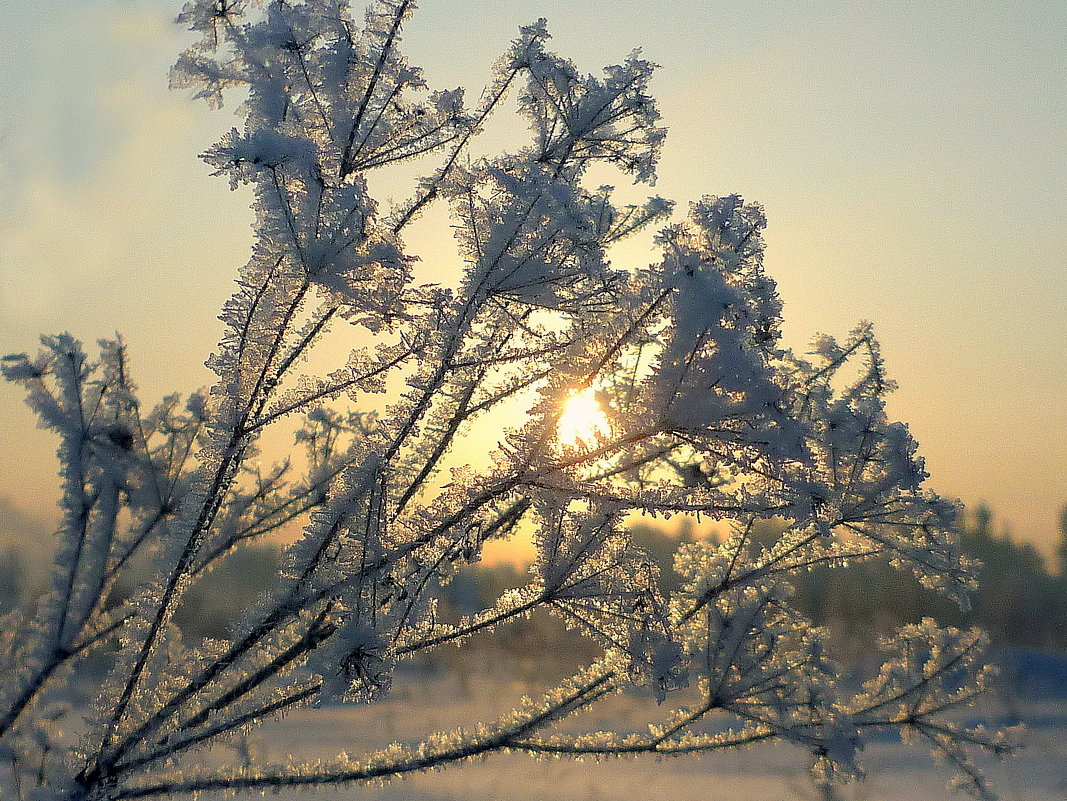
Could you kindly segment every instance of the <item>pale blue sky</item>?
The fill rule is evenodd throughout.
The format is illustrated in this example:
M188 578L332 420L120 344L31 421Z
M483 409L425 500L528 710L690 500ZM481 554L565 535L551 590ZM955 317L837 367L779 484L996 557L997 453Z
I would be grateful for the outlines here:
M1017 534L1048 545L1055 535L1057 510L1067 499L1067 104L1067 3L897 3L496 0L425 0L408 29L407 50L435 85L465 85L475 94L519 24L547 16L557 49L591 71L638 48L663 67L653 84L670 131L656 191L680 201L735 191L764 204L769 218L767 264L785 297L788 340L801 347L816 330L844 335L859 318L874 321L898 390L891 411L910 423L926 454L934 488L972 503L984 498ZM0 36L0 238L0 352L33 349L37 333L68 329L89 342L119 329L128 337L148 398L206 382L202 361L220 332L214 316L249 245L247 195L233 194L194 157L235 122L231 107L218 114L166 90L166 72L184 38L169 23L179 5L159 0L4 0ZM51 441L32 430L12 388L0 387L0 493L35 514L47 511L52 486ZM640 265L647 256L632 249L618 255ZM38 451L40 458L23 458L20 447Z

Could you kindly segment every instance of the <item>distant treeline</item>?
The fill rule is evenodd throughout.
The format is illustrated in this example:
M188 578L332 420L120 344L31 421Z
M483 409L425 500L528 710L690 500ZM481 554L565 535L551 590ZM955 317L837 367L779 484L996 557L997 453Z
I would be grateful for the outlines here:
M822 567L793 578L794 604L817 624L833 623L858 647L866 647L874 636L887 633L901 625L930 615L943 624L962 626L976 625L989 632L996 647L1067 648L1067 525L1058 552L1060 562L1053 571L1033 545L1016 541L1008 534L997 531L992 513L982 505L960 521L961 545L965 553L983 564L979 572L980 589L971 597L971 609L965 613L949 600L922 587L910 573L896 570L885 560L873 560L852 566L846 571ZM638 527L634 537L666 563L668 558L661 542L664 536L647 527ZM772 523L766 523L752 537L759 544L771 545L781 530Z
M820 568L794 578L794 604L817 624L832 624L843 635L839 647L859 653L869 648L874 636L929 615L951 625L977 625L987 630L998 648L1067 648L1067 514L1062 522L1063 538L1058 551L1060 562L1053 571L1034 547L997 530L992 513L983 506L961 520L961 544L967 554L981 561L980 591L973 596L971 611L964 613L951 602L921 587L910 574L898 571L884 561L871 561L842 570ZM176 621L191 639L223 636L244 609L275 583L281 566L279 549L270 545L252 545L233 554L196 586L177 613ZM561 648L559 621L536 616L503 626L498 636L464 649L448 649L430 658L433 663L478 665L503 655L516 661L521 672L539 673L545 667L538 657L546 647ZM524 570L505 564L475 567L461 573L442 591L439 601L442 616L453 618L477 611L507 588L517 586L529 579ZM670 563L678 544L696 538L691 527L684 526L673 534L640 522L630 528L636 544L650 552L661 567L664 589L678 586ZM0 550L0 612L6 611L37 589L17 547ZM575 662L595 652L595 647L573 631L562 642L562 647L573 651ZM753 547L772 544L782 529L770 520L753 530ZM115 602L132 593L134 587L118 587ZM565 662L553 669L566 671Z

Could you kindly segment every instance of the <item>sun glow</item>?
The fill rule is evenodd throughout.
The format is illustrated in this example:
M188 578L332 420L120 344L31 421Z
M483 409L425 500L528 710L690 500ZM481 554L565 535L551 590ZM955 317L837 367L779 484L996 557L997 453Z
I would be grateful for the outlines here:
M609 436L611 429L609 418L596 398L596 393L591 387L581 391L573 391L565 402L563 411L557 425L557 437L560 445L573 448L592 446Z

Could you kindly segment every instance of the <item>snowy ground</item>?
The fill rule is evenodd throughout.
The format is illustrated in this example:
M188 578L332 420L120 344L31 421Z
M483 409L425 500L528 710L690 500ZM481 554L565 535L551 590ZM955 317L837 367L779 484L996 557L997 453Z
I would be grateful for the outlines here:
M794 801L817 798L808 779L805 753L789 746L773 745L705 758L614 760L599 763L564 760L540 761L518 755L505 755L431 774L416 775L378 787L350 787L343 790L284 792L275 797L303 801L604 801L641 801L652 798L736 801ZM426 733L490 718L523 692L523 687L483 681L462 686L454 679L417 683L387 702L367 707L344 707L296 712L285 720L259 731L252 746L256 760L281 760L288 751L302 757L327 759L343 751L355 754ZM989 713L1014 712L1033 723L1024 736L1025 749L1019 756L1001 763L983 763L1004 801L1064 801L1067 797L1067 702L1034 702L991 705ZM930 801L964 797L944 789L949 773L930 759L923 749L894 742L869 743L862 757L870 778L848 790L845 797L856 801ZM592 724L599 727L640 726L644 708L638 698L622 698Z

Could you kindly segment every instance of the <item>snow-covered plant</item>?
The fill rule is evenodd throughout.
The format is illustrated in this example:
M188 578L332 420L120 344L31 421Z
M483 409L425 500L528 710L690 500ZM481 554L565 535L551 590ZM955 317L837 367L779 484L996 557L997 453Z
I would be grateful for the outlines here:
M50 589L35 607L9 615L0 630L0 778L7 798L111 800L332 785L387 778L505 750L554 755L697 754L779 739L810 751L817 780L828 790L861 772L856 755L866 734L894 728L927 742L958 768L974 795L990 796L967 752L1008 748L1002 736L963 728L951 714L983 688L982 636L922 622L886 641L882 670L862 688L844 681L828 656L829 632L811 626L789 604L791 573L881 557L963 603L975 583L952 530L957 508L923 488L924 469L906 425L888 421L883 402L891 387L869 326L861 325L843 342L820 338L808 359L780 345L780 300L762 265L764 214L737 196L704 197L673 225L670 201L618 205L611 189L583 183L591 165L610 165L637 183L651 183L665 132L647 86L654 66L634 55L595 78L549 50L544 20L521 29L480 99L469 106L460 91L431 92L397 47L412 0L376 0L359 25L343 0L194 0L178 16L201 40L177 60L172 81L218 106L229 88L245 93L245 121L203 156L218 174L255 190L255 246L221 315L226 333L209 363L218 380L206 394L167 398L150 412L138 403L122 341L105 341L92 357L69 334L45 338L41 355L5 357L4 375L23 386L40 421L59 435L63 513ZM388 693L399 662L462 642L544 607L600 644L602 656L538 700L522 700L500 720L329 763L201 767L186 757L293 708L339 699L371 704ZM224 641L185 642L172 617L191 585L234 549L292 526L303 530L287 550L284 572ZM531 534L538 552L527 583L457 622L447 622L434 603L440 588L494 540ZM689 514L733 524L726 542L686 544L676 558L684 589L665 598L651 557L630 542L625 521L633 515ZM458 286L446 287L405 248L404 232L432 203L448 206L465 269ZM661 719L636 732L580 731L580 715L603 698L637 687L664 703ZM469 145L510 92L533 132L528 146L493 158L473 158ZM435 160L410 200L386 209L369 193L368 173L414 156ZM326 376L301 375L307 356L332 327L366 328L368 343ZM609 263L606 249L648 226L661 226L652 266L624 271ZM266 470L258 467L257 442L274 425L291 425L307 452ZM495 432L488 466L471 465L464 446L491 411L514 424ZM151 582L121 604L111 590L135 564L152 566ZM774 517L788 525L772 548L755 548L748 535L758 521ZM62 705L104 669L91 709ZM595 409L595 425L574 433L574 408Z

